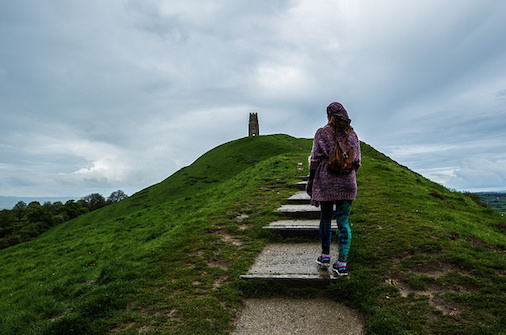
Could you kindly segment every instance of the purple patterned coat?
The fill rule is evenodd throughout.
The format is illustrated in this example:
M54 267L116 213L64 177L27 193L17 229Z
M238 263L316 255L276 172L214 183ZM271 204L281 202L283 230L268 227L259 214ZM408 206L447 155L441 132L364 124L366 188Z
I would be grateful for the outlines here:
M310 159L310 170L316 170L315 175L313 180L308 182L307 190L311 197L311 204L317 206L322 201L347 200L355 200L357 193L356 172L361 164L360 143L357 135L353 130L349 135L347 141L344 134L338 137L341 144L347 144L354 148L355 158L355 170L348 175L340 177L328 170L326 163L336 144L334 136L323 128L327 127L332 129L328 124L326 126L318 129L315 133L312 151Z

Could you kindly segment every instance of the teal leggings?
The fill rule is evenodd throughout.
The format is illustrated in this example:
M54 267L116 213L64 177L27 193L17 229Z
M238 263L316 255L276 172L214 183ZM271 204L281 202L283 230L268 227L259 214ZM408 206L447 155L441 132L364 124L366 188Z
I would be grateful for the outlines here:
M322 246L322 254L330 254L331 235L331 221L333 217L333 205L336 204L336 217L338 229L338 241L339 255L338 260L342 262L347 262L351 241L351 229L348 220L351 209L352 201L348 200L338 200L340 201L320 202L321 208L321 216L319 233Z

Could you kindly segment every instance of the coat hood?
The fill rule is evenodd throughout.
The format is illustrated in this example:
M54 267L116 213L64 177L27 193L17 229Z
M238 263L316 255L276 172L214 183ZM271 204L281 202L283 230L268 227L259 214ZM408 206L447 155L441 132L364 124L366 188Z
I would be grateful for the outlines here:
M329 118L332 116L337 116L339 119L350 122L352 120L350 120L347 112L340 102L332 102L327 108L327 114Z

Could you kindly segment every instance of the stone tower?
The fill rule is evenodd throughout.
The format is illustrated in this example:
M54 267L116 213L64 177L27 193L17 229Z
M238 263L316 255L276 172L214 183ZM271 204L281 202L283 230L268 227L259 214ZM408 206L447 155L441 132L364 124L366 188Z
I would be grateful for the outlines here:
M249 136L257 136L259 135L259 131L258 114L256 113L250 113L249 118Z

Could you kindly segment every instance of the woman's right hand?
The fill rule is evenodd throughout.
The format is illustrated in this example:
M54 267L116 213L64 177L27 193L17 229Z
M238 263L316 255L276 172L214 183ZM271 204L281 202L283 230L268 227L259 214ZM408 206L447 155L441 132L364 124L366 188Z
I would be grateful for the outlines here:
M305 189L307 193L311 198L312 196L313 180L314 179L309 179L306 185L306 188Z

